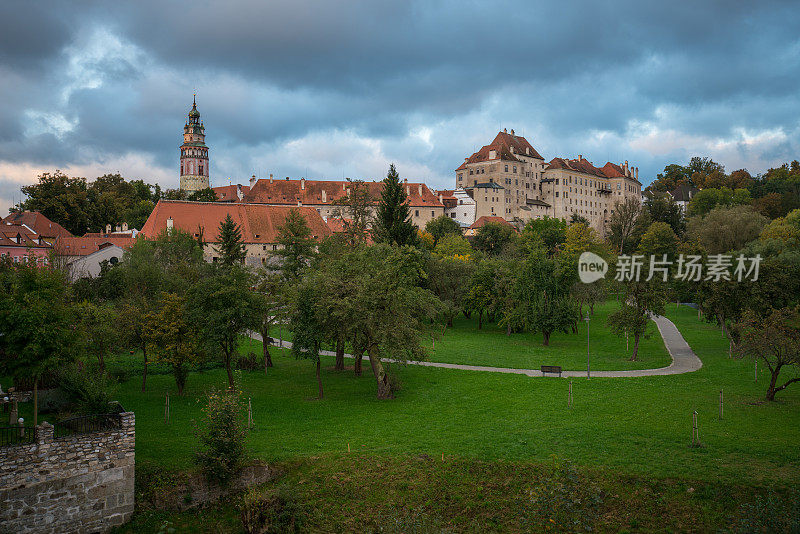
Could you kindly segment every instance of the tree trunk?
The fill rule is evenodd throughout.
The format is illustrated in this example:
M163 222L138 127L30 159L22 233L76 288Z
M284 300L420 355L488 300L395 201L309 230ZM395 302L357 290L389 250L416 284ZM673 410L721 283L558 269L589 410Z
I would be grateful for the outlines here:
M369 360L377 383L377 399L390 399L394 397L389 384L388 376L385 372L384 368L377 353L377 346L373 344L368 351Z
M231 366L231 356L227 354L225 356L225 365L227 374L228 382L229 389L233 390L234 386L234 381Z
M143 356L144 362L143 379L142 384L141 391L143 394L146 390L146 385L148 365L148 361L147 356L146 347L143 347Z
M632 355L629 360L630 361L637 361L638 351L639 342L640 338L640 334L635 332L634 337L634 346Z
M507 324L506 333L507 336L510 336L511 334L511 328L510 324Z
M360 377L362 373L363 349L358 348L354 350L354 372L355 376Z
M770 401L774 401L776 392L776 385L779 374L782 365L777 365L774 369L770 367L771 377L766 396L766 400Z
M483 312L481 311L479 311L478 320L478 328L479 330L482 329L482 318Z
M99 365L100 369L100 373L103 374L105 371L105 366L104 357L102 351L99 351L98 354Z
M335 369L335 370L340 371L344 371L344 345L343 340L339 339L336 344Z
M590 313L593 317L594 313L594 307L595 303L593 302L591 302L590 305Z
M273 364L269 350L269 344L267 340L269 332L267 328L261 331L262 341L262 347L265 364L265 374L268 368L273 367Z
M447 325L445 326L453 328L453 317L452 315L448 315Z
M33 399L34 403L33 412L34 410L33 419L33 423L34 427L38 425L38 377L34 377ZM774 397L774 392L773 395Z
M317 357L316 364L316 374L318 385L318 399L323 399L323 389L320 370L321 364L321 359Z
M551 333L547 331L543 331L543 345L545 346L549 346L549 341Z

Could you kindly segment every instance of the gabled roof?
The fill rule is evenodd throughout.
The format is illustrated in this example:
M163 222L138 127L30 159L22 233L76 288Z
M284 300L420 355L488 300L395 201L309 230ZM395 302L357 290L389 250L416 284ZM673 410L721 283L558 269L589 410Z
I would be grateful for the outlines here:
M515 161L522 161L515 155L521 155L531 157L542 160L544 159L528 141L525 137L515 135L513 129L510 134L504 130L498 133L494 140L488 145L484 146L478 151L473 154L461 165L455 170L460 170L471 164L486 161L490 161L491 152L494 151L494 160Z
M56 247L57 254L65 256L86 256L98 251L109 246L117 246L123 249L128 249L136 243L136 238L126 237L71 237L60 237L56 242Z
M250 189L250 185L231 184L233 185L221 186L212 188L217 196L217 200L223 202L235 202L241 200L239 197L239 193L241 190L242 195L246 195Z
M699 190L699 189L687 184L681 184L669 193L673 198L676 202L688 202Z
M486 224L491 223L502 224L513 228L513 225L507 221L503 218L498 216L482 216L476 220L469 228L476 229L486 225Z
M5 224L0 227L0 246L5 247L36 248L49 248L52 242L52 238L44 238L35 233L30 231L26 226Z
M335 204L337 200L347 196L348 190L352 188L352 184L345 180L299 180L259 179L244 196L243 202L296 206L300 203L304 205L330 205ZM409 206L416 207L443 207L437 197L424 183L403 181L403 185L407 193ZM364 186L376 203L380 199L383 188L383 182L364 181Z
M52 221L40 213L35 211L28 211L26 212L18 212L10 214L2 220L2 223L24 225L43 237L70 237L73 235L59 224Z
M260 204L201 202L160 200L141 230L141 234L148 238L154 238L166 230L168 218L172 220L173 227L194 235L199 234L201 229L205 242L215 242L220 224L229 214L241 230L243 243L277 243L279 230L291 209L298 209L308 223L314 238L319 239L331 235L331 230L315 209L307 207L275 206Z
M576 159L568 159L557 157L551 160L545 170L558 169L562 169L585 174L602 178L608 178L608 176L600 169L596 167L584 158Z

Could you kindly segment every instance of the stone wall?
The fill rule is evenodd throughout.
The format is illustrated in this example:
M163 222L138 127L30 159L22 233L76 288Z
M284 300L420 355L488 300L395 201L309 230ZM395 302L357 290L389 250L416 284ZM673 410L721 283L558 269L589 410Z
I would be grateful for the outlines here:
M37 428L37 440L33 443L0 447L0 532L33 533L104 532L129 520L134 509L135 441L135 421L133 412L121 413L121 428L111 431L72 435L54 439L52 426L45 422Z

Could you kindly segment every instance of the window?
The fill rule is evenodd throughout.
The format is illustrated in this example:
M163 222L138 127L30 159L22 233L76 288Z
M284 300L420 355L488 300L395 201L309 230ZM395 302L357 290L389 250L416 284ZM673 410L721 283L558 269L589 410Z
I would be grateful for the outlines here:
M432 209L431 214L432 215L430 216L435 217L435 213Z
M508 165L505 165L505 168L504 172L508 172L509 168L508 169Z
M472 175L474 174L474 171L472 170L470 170L469 174Z
M559 185L559 180L557 177L555 180L555 185Z
M116 256L112 256L109 261L111 265L116 265L119 261L119 260Z
M418 218L419 214L419 210L415 210L415 216L417 216Z
M272 250L275 251L277 250L277 245L273 244L272 246Z
M463 173L459 173L458 176L458 180L461 180L463 176Z
M515 166L513 166L513 173L517 173L517 167Z

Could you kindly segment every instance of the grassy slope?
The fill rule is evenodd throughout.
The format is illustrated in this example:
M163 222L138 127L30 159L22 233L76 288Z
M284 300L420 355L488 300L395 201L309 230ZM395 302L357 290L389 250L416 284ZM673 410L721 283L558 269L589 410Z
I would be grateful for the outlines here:
M586 322L580 321L577 334L553 333L548 347L543 347L541 334L518 333L506 337L505 330L494 324L484 324L482 330L477 330L477 318L468 319L460 315L454 322L454 327L447 330L435 343L435 350L430 351L430 360L440 362L518 368L537 369L542 365L560 365L566 370L586 370L587 347ZM654 368L668 366L671 360L654 323L650 322L649 337L641 340L638 361L628 361L625 338L611 334L606 324L608 314L617 308L617 303L611 301L595 307L595 314L591 316L589 348L592 370L620 370ZM425 345L431 347L431 340L425 340ZM629 350L634 346L630 337Z
M276 367L268 372L243 372L242 388L252 401L256 426L249 439L252 453L269 461L346 452L349 443L353 452L376 456L421 453L493 460L547 461L553 454L584 466L598 466L629 474L721 481L781 483L796 482L800 471L800 409L800 388L789 388L776 403L758 404L766 387L764 375L754 384L751 361L727 359L727 344L717 329L697 321L693 309L671 307L669 314L705 364L702 370L685 375L628 379L573 379L574 409L566 408L567 379L533 379L529 377L406 366L396 368L405 386L394 401L378 401L367 364L363 378L326 369L323 378L326 396L324 401L311 400L316 388L312 363L292 360L284 351L274 351ZM175 391L170 375L151 375L147 394L141 395L136 378L120 386L119 399L137 415L137 461L173 468L190 467L193 422L201 409L197 398L207 389L225 385L224 371L219 369L190 375L185 398L171 397L172 423L163 424L164 391ZM699 412L701 438L705 448L689 449L691 412ZM726 409L723 421L717 419L719 388L725 389Z

